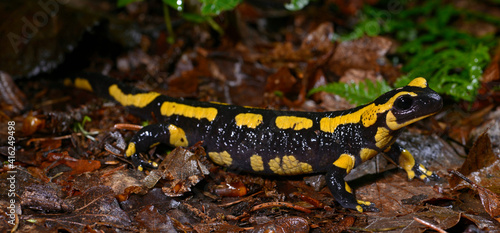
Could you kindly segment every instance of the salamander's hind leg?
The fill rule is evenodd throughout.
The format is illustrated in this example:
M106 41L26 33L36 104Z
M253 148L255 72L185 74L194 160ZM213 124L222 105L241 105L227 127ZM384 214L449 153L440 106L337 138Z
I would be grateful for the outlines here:
M139 153L144 153L161 143L173 146L187 146L188 144L184 131L172 124L168 124L160 123L161 124L156 124L145 126L134 135L129 144L125 153L127 157L131 158L133 164L140 170L141 170L145 167L155 168L159 166L157 163L150 161L146 161L142 159Z
M392 159L395 163L406 171L409 179L411 180L415 177L417 177L425 182L429 182L431 180L438 180L439 176L433 172L427 169L422 165L416 162L413 156L405 149L400 146L396 143L394 143L389 150L385 154Z
M347 174L346 169L341 168L333 165L333 168L330 172L326 174L326 181L329 188L335 200L345 208L354 209L360 212L366 211L375 212L379 211L373 203L367 201L357 200L351 189L345 181L344 178Z

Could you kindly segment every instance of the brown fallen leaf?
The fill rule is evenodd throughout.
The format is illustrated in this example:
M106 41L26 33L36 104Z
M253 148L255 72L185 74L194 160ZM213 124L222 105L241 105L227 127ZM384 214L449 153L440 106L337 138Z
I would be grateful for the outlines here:
M499 222L500 222L500 196L488 189L479 185L478 185L469 179L459 172L454 170L451 171L451 172L470 184L471 184L471 186L477 190L484 208L485 208L486 212L493 218Z
M162 189L165 195L173 197L174 196L181 196L186 192L191 191L191 187L195 185L204 178L204 176L210 174L204 162L207 162L204 150L198 143L191 148L187 149L180 147L177 148L167 155L163 161L156 170L151 171L149 175L144 179L145 186L151 188L161 179L165 180Z
M467 157L462 166L457 171L465 176L467 176L473 172L481 169L482 168L487 167L493 164L497 159L497 158L493 152L491 142L488 133L482 133L474 143ZM455 188L461 181L456 177L452 177L449 182L451 188Z
M67 151L64 151L59 153L48 153L46 161L42 162L41 167L45 168L50 167L57 166L55 165L63 164L71 168L72 170L69 175L75 175L96 170L101 167L100 161L94 160L77 159L70 156Z

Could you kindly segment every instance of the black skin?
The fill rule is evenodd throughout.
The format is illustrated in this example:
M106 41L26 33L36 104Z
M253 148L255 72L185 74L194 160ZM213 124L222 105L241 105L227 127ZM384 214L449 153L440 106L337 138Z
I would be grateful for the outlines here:
M383 127L387 128L386 119L386 113L378 113L376 123L367 127L358 122L339 125L334 132L325 132L320 129L319 123L322 118L338 116L356 112L367 105L344 111L318 113L314 112L301 112L266 110L177 99L165 96L158 96L154 101L142 108L126 106L133 113L148 119L152 115L162 123L150 125L143 128L132 138L131 143L135 143L136 151L130 156L134 165L145 167L156 167L153 163L142 160L138 154L149 151L151 145L162 143L168 144L170 136L169 125L171 124L185 131L190 146L202 140L207 152L218 152L227 151L231 156L233 162L230 168L267 175L275 175L267 165L263 171L257 172L253 171L248 159L254 154L260 155L266 164L277 156L293 155L299 161L311 165L312 169L311 173L325 173L328 186L334 197L343 207L357 210L361 207L363 211L377 211L373 204L366 205L357 201L354 195L346 190L344 178L347 174L346 169L332 165L342 153L354 156L356 166L362 162L359 153L362 148L369 148L381 153L391 146L385 154L397 164L400 164L399 158L403 149L394 142L403 128L389 131L393 139L382 148L376 146L375 136L378 128ZM442 101L440 96L428 87L408 86L400 89L396 89L382 95L373 102L377 105L383 104L400 91L416 92L417 97L401 96L394 102L394 106L391 110L397 120L397 124L404 126L406 122L435 113L442 107ZM212 120L190 118L178 115L162 116L158 106L165 102L174 102L197 107L212 107L218 109L217 119ZM285 129L278 129L273 120L278 116L295 116L310 119L315 123L311 128L301 130ZM254 129L243 127L237 127L234 123L234 118L237 114L246 112L259 114L263 116L262 124ZM118 82L105 76L85 76L96 93L107 98L111 98L106 87ZM412 169L416 177L421 178L425 181L438 179L437 175L433 173L429 176L423 173L419 168L419 164L415 163ZM119 84L121 90L125 93L145 93L142 91Z

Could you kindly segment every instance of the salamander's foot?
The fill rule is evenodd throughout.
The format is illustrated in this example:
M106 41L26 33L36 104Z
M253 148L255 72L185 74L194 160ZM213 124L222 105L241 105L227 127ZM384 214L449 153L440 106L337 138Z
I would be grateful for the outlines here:
M150 160L146 160L141 157L137 152L135 148L135 143L131 142L128 146L127 150L126 151L126 156L129 157L132 163L138 170L143 171L145 167L146 168L156 169L158 167L158 163L155 162Z
M420 164L415 164L415 165L412 169L412 170L415 174L415 176L427 183L428 182L432 181L436 181L440 179L440 177L435 173L431 171L426 169L425 166L424 166Z
M357 205L355 209L359 212L379 212L379 209L375 207L375 204L371 202L367 201L357 200L358 205Z

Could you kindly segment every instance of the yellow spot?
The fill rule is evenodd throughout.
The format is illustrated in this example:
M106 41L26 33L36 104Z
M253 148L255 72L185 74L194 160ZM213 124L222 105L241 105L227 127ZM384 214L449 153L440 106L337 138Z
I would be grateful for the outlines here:
M413 86L422 88L426 88L428 85L426 79L422 78L423 77L419 77L414 79L407 85L409 86Z
M158 166L158 163L154 162L151 162L151 165L155 168L159 167Z
M304 117L286 116L278 116L275 121L276 126L281 129L288 129L290 128L294 130L298 130L311 128L313 124L313 120Z
M235 118L236 125L241 127L242 126L244 125L250 128L252 128L254 129L263 122L263 116L259 114L249 113L240 113L242 114L238 114Z
M93 90L90 84L87 79L81 78L75 78L74 81L70 78L66 78L64 81L64 85L67 86L73 86L80 89L86 90L92 92Z
M390 131L387 128L383 127L379 127L378 126L377 131L375 136L376 146L381 149L388 145L390 141L391 141L393 137L390 134L389 136Z
M264 170L264 166L263 161L261 156L257 155L252 155L250 158L250 162L252 169L256 172L262 171Z
M368 148L362 148L360 152L360 156L363 162L368 160L372 158L373 157L378 154L378 151Z
M426 180L424 179L428 177L424 174L423 174L418 177L422 180Z
M153 148L159 145L160 143L161 142L157 142L152 144L148 147Z
M350 193L352 193L352 189L351 188L347 183L346 181L345 183L345 190Z
M177 147L178 146L188 146L188 140L187 140L185 132L180 128L174 125L170 124L168 127L169 133L170 133L170 137L169 141L170 145Z
M125 155L126 153L126 157L129 157L136 153L136 150L135 143L129 143L129 145L128 146Z
M356 208L357 211L361 213L363 213L363 208L359 205L357 205Z
M146 106L159 96L160 96L160 94L155 92L141 93L137 94L124 94L115 83L109 87L109 94L118 102L122 105L125 106L132 106L140 108L142 108Z
M399 166L403 168L407 173L409 181L410 180L412 180L415 176L415 174L413 170L411 169L414 167L415 163L415 161L413 157L410 152L409 152L405 149L404 148L399 157Z
M199 120L204 118L210 121L213 121L217 115L217 109L213 107L196 107L178 103L172 102L164 102L161 107L161 114L165 116L179 115L190 118L195 118Z
M93 91L92 87L87 79L81 78L76 78L74 82L75 87L92 92Z
M222 151L224 152L209 152L208 154L212 161L217 164L224 166L229 166L232 164L232 160L231 155L226 151Z
M140 165L136 168L140 171L143 171L143 167L144 166Z
M353 169L355 164L355 160L354 156L347 154L343 154L332 164L334 165L340 168L341 168L345 169L347 174Z
M283 156L282 160L278 157L269 161L269 165L271 170L275 173L281 175L291 175L304 174L312 172L312 166L309 164L303 162L299 162L294 156L290 155L291 156Z

